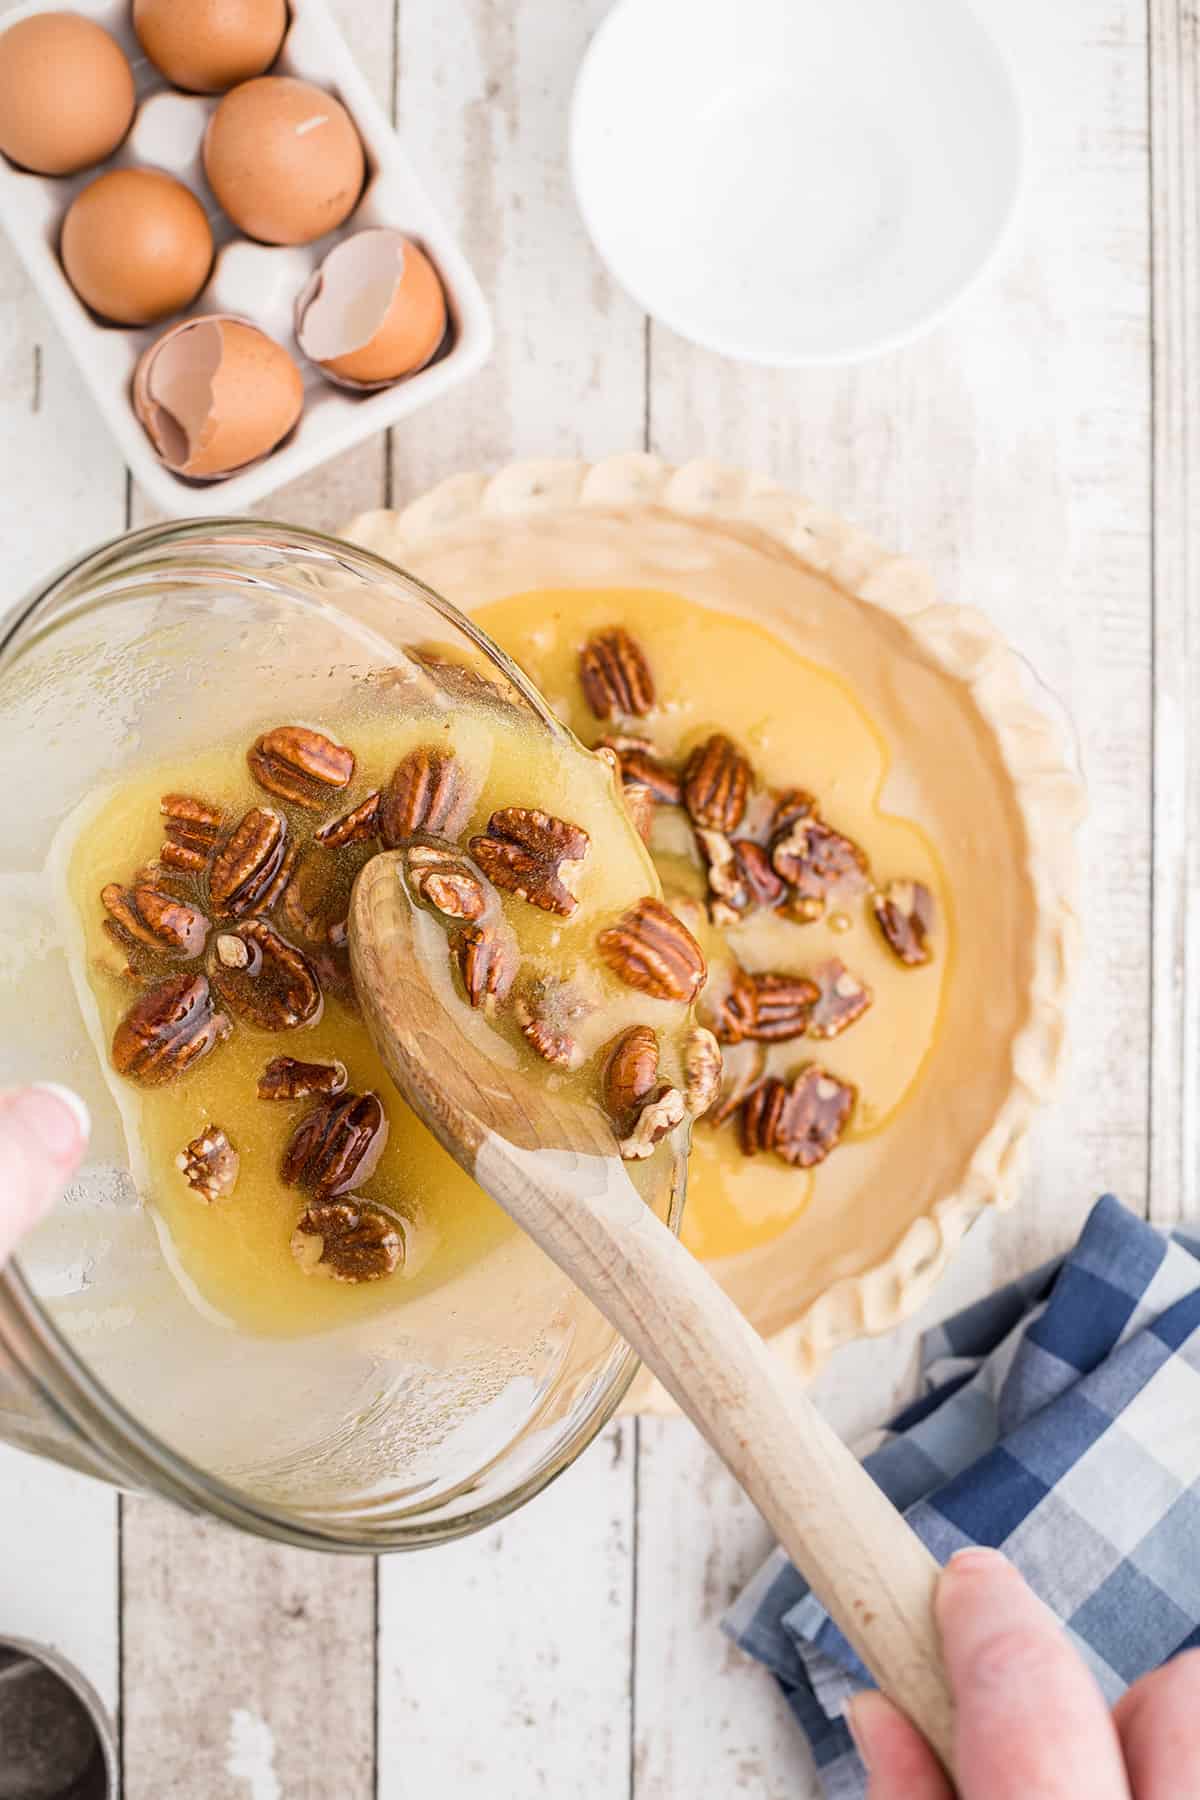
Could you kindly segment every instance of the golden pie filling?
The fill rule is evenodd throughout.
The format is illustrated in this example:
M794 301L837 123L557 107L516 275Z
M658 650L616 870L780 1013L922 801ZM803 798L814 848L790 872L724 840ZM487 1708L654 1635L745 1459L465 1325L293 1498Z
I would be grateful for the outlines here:
M139 1187L153 1205L167 1257L194 1301L226 1322L254 1332L293 1333L325 1328L451 1283L513 1227L401 1101L379 1061L357 1009L347 942L348 901L356 872L381 848L399 851L410 897L433 924L431 982L464 1031L509 1068L516 1062L562 1093L602 1110L642 1197L666 1213L675 1187L684 1122L714 1100L720 1075L716 1044L691 1013L706 970L700 944L662 903L651 860L622 806L611 768L507 702L479 672L436 659L418 672L428 706L413 706L410 677L395 670L344 717L267 724L257 735L159 766L94 799L64 827L58 864L64 916L74 921L76 987L123 1116Z
M844 679L800 655L756 621L700 608L675 594L649 588L533 590L488 604L475 613L482 626L517 660L580 739L615 755L670 904L702 943L710 971L698 1013L724 1046L725 1076L721 1098L693 1134L683 1239L705 1259L731 1258L767 1245L793 1225L835 1171L846 1148L879 1137L913 1093L937 1036L944 989L953 967L954 907L936 849L924 831L894 811L884 796L891 768L888 745Z

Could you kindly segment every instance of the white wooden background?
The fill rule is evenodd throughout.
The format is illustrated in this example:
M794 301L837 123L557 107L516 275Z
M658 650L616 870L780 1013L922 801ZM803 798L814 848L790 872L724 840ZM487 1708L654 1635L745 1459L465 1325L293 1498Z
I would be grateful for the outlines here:
M1079 987L1073 1066L1061 1104L1041 1125L1023 1207L976 1230L934 1305L939 1314L1063 1245L1102 1187L1164 1221L1199 1212L1200 890L1199 767L1200 670L1189 609L1199 572L1200 27L1192 0L979 0L1015 61L1033 122L1033 169L1026 209L1000 266L945 326L918 345L856 369L760 374L714 359L648 322L603 275L574 213L563 155L567 102L575 66L607 0L339 0L344 29L461 235L495 307L498 347L488 371L437 407L271 500L274 515L326 527L464 468L542 452L593 455L641 445L676 459L700 452L763 468L935 563L946 594L982 605L1001 622L1075 714L1093 800L1085 860L1086 967ZM804 1753L768 1678L725 1646L716 1618L767 1548L763 1527L681 1422L616 1423L564 1479L519 1517L460 1546L372 1565L275 1550L137 1498L125 1500L9 1453L0 1458L0 1628L55 1642L81 1663L120 1715L127 1800L520 1800L578 1794L597 1800L800 1800L812 1791ZM16 260L0 245L0 523L6 600L61 558L148 515ZM916 1326L891 1341L846 1350L821 1379L820 1396L847 1432L878 1419L909 1378Z

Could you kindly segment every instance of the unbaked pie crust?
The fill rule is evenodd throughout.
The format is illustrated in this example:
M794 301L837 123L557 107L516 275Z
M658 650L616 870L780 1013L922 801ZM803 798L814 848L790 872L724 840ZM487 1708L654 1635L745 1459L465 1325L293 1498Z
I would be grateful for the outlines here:
M781 1238L717 1265L718 1275L752 1320L805 1377L837 1344L895 1326L924 1303L971 1222L987 1207L1008 1207L1018 1194L1028 1132L1036 1109L1051 1096L1064 1049L1066 997L1077 939L1075 838L1084 792L1063 732L1031 701L1032 673L980 613L939 601L921 564L881 549L852 526L764 479L699 460L677 468L649 455L627 455L599 462L525 461L488 475L454 476L401 511L374 511L355 518L342 534L393 561L466 610L527 590L591 587L656 588L754 618L848 680L892 747L888 800L929 831L943 857L960 924L939 1033L915 1094L856 1165L850 1144L837 1151L845 1172ZM665 1399L644 1377L635 1390L636 1403L656 1410Z

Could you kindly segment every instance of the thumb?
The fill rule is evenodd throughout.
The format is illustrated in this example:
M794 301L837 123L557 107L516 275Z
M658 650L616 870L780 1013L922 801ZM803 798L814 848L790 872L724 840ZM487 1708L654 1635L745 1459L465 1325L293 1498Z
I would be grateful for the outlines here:
M86 1104L70 1090L48 1082L0 1095L0 1264L9 1256L19 1238L50 1210L66 1182L77 1169L87 1142L90 1125Z

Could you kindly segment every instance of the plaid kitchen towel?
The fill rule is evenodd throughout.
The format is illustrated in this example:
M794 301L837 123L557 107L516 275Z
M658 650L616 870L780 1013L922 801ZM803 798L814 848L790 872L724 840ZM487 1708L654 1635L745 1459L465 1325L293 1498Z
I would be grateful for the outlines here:
M940 1562L972 1543L1001 1548L1060 1619L1111 1702L1140 1675L1200 1640L1200 1242L1178 1235L1169 1239L1106 1196L1096 1204L1072 1253L957 1315L925 1336L922 1347L923 1396L893 1420L865 1464ZM828 1800L862 1800L866 1778L840 1714L852 1692L869 1683L864 1668L779 1549L729 1611L723 1627L738 1644L772 1670L811 1745Z

